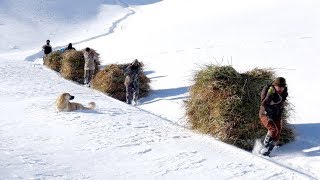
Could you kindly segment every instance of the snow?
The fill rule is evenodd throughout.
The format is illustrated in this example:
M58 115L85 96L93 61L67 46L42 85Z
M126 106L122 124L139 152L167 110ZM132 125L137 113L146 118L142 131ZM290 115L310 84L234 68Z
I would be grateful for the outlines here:
M317 59L320 24L318 20L320 2L313 0L298 1L252 0L226 0L222 2L215 0L94 0L90 1L34 0L1 0L0 5L0 81L0 179L174 179L316 179L320 178L319 166L320 162L320 119L317 112L320 104L315 96L320 89L316 76L319 63ZM192 74L203 65L209 63L226 65L230 64L240 71L245 71L257 67L269 67L276 68L277 73L287 79L289 88L290 100L295 106L295 114L289 118L297 133L296 141L275 149L271 158L265 158L221 142L207 135L203 135L191 130L186 122L185 112L183 103L189 95L188 89L192 83ZM152 92L150 96L140 99L138 106L130 106L105 95L99 92L64 79L58 74L42 65L42 54L40 50L46 39L50 39L55 49L72 42L77 50L88 46L97 50L101 55L103 65L111 63L129 63L136 57L145 64L145 72L151 80ZM75 102L86 104L91 101L96 102L97 108L91 111L57 112L54 105L55 100L61 92L68 92L75 96Z

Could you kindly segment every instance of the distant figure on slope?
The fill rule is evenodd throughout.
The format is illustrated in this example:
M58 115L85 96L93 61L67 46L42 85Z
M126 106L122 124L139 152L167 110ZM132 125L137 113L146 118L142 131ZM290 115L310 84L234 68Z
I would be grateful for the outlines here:
M126 92L126 102L129 104L133 103L132 102L133 100L134 104L137 104L137 100L139 95L139 74L141 70L141 64L136 58L125 70L124 75L126 76L125 80Z
M268 156L276 144L279 140L282 127L282 114L284 107L284 103L288 95L286 80L282 77L278 77L273 81L271 85L264 87L261 93L261 104L260 108L259 115L261 122L268 130L267 134L263 142L264 148L259 152L263 155Z
M69 43L66 49L64 50L76 50L72 45L72 43Z
M85 49L84 56L85 63L84 68L84 84L89 86L90 88L90 82L92 79L94 74L95 68L95 61L97 60L94 52L88 47Z
M45 60L45 59L52 51L52 46L50 44L50 40L47 40L46 43L42 48L44 53L43 60Z

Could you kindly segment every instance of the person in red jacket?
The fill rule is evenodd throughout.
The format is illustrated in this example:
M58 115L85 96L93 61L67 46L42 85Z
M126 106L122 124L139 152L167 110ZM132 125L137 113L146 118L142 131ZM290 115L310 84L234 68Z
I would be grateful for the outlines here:
M282 127L282 114L284 107L284 103L288 95L286 80L282 77L277 77L272 83L272 84L262 91L262 94L265 93L265 97L261 96L261 102L259 114L260 119L263 126L267 128L268 132L263 142L264 148L260 152L262 155L269 156L274 147L279 140Z

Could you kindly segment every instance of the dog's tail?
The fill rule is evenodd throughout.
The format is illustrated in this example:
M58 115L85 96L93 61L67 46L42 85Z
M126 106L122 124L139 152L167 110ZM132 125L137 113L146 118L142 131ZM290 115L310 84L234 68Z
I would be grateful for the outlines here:
M90 102L88 103L89 107L85 107L85 109L90 109L88 110L92 109L95 109L96 105L95 102Z

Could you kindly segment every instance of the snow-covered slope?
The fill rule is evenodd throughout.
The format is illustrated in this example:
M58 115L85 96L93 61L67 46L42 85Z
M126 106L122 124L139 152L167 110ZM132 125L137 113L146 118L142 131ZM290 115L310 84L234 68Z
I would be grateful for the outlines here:
M0 86L0 179L36 178L79 179L153 179L157 178L174 179L213 179L305 179L320 178L319 163L319 130L320 126L317 111L319 104L315 96L320 88L316 80L317 55L319 44L319 30L320 24L317 20L320 3L312 0L300 1L281 1L227 0L222 2L214 0L133 0L97 0L89 1L33 0L27 1L6 0L0 2L0 79L2 79ZM291 117L297 131L297 141L276 149L274 153L276 157L265 159L220 142L208 136L200 135L188 129L184 115L183 101L187 98L193 72L205 63L224 64L231 64L238 70L244 71L258 66L276 68L277 72L288 80L291 102L295 105L296 115ZM101 55L103 64L129 62L136 58L144 62L147 75L151 78L153 91L150 96L140 100L140 106L132 107L106 96L99 92L78 85L63 79L56 73L42 66L40 48L46 39L50 39L55 48L72 42L78 50L88 46L97 50ZM84 104L93 100L98 104L97 110L86 112L57 113L54 107L54 100L61 92L69 92L77 97L75 101Z
M73 179L137 179L164 178L173 179L179 178L226 179L237 177L254 179L259 178L283 179L288 178L305 178L309 176L294 171L272 163L228 145L219 142L209 137L196 134L191 131L143 110L139 108L133 107L108 97L100 93L78 85L63 79L56 73L40 65L35 65L25 61L10 59L0 59L2 63L0 65L2 83L0 108L1 112L0 131L0 179L40 179L44 178ZM69 92L75 95L75 101L85 104L90 101L95 101L98 107L95 111L81 111L65 113L57 112L54 105L55 99L62 92ZM273 174L266 173L266 169Z

